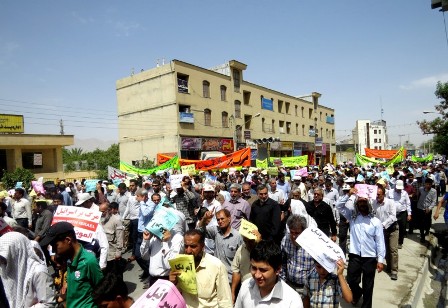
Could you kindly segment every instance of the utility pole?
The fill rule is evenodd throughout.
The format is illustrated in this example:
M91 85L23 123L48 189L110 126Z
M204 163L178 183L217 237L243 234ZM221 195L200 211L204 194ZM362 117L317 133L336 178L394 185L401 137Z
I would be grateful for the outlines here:
M59 122L60 126L60 134L63 135L64 135L64 126L63 121L61 118Z

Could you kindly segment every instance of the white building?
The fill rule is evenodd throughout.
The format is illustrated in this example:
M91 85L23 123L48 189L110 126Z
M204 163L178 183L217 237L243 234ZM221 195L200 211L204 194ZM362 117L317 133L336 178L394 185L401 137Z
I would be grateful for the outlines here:
M356 125L352 132L356 151L361 155L365 155L365 148L384 150L384 149L388 149L388 142L386 121L382 120L375 121L365 120L357 120Z

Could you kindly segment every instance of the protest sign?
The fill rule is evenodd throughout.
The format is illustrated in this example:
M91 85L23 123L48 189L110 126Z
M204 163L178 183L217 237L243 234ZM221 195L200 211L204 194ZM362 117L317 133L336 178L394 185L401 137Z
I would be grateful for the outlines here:
M40 181L33 181L31 182L32 184L33 189L36 193L40 193L44 194L45 192L45 188L44 190L43 183Z
M131 308L152 308L167 307L186 308L186 304L184 299L174 284L173 285L170 281L159 279L142 295L135 301Z
M164 230L170 231L172 229L179 219L177 215L162 206L158 206L155 211L154 216L146 226L145 228L154 235L161 239L162 239Z
M177 277L178 281L177 286L183 291L192 294L198 294L197 288L196 273L194 259L193 255L178 254L177 256L169 261L170 266L172 271L179 271L182 273Z
M171 189L174 190L182 187L181 182L182 184L182 178L186 175L180 174L173 174L172 176L171 174L169 178L170 180Z
M305 177L308 176L308 171L307 167L303 167L303 168L297 170L296 173L297 174L301 176L301 177Z
M191 165L187 165L181 166L182 174L185 175L191 175L195 174L195 165L193 164L189 164Z
M379 188L375 185L361 184L357 184L356 183L355 188L357 191L357 196L359 197L372 199L376 199L377 193L377 188Z
M68 206L58 206L52 221L52 225L58 222L64 221L68 222L73 225L76 235L77 239L82 241L91 242L95 233L101 217L101 212L80 207Z
M346 261L345 256L340 247L327 236L319 229L316 227L308 227L297 237L296 242L304 249L321 265L330 273L334 271L336 267L336 261L343 258L344 264Z
M254 224L250 222L245 219L241 219L241 224L239 229L239 233L243 236L247 238L252 240L256 240L257 238L258 237L251 232L258 229L257 226Z
M134 174L125 172L113 167L109 166L108 167L108 178L114 182L115 184L116 182L120 183L127 179L132 179L138 177Z
M278 167L268 167L267 169L267 173L270 175L277 176L279 173Z
M91 180L87 180L84 182L85 188L85 192L91 192L96 190L96 187L97 183L101 180L95 179L89 179Z
M3 218L0 218L0 236L1 236L6 233L9 232L13 231L12 227L9 226Z

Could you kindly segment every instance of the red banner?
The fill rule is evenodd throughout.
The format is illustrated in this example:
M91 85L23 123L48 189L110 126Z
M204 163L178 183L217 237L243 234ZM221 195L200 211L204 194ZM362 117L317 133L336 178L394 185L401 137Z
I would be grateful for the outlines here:
M381 158L390 159L400 150L381 150L365 148L365 156L370 157L377 158ZM406 157L406 150L404 150L403 155L403 157Z
M246 148L221 157L215 158L208 160L197 160L179 159L179 166L194 164L196 170L200 170L204 171L216 169L222 169L239 166L243 166L250 167L251 163L251 152L250 148ZM163 154L157 154L157 161L158 165L162 164L173 157Z

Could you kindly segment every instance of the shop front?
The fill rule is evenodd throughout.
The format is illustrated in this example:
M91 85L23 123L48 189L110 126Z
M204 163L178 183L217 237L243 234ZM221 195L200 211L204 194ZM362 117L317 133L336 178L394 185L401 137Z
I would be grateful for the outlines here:
M208 151L217 151L226 154L232 153L234 151L234 147L233 140L229 138L208 138L190 137L181 137L181 158L186 159L190 159L199 160L200 158L201 152Z

